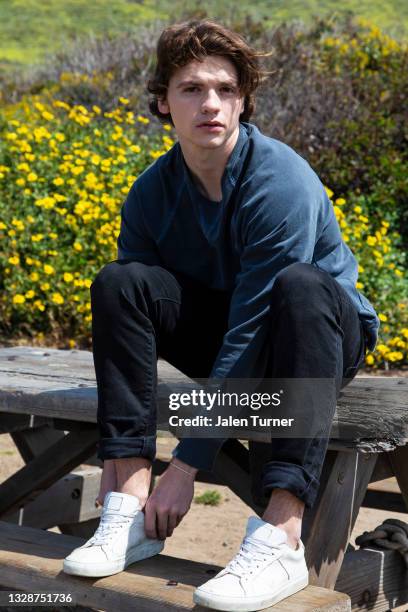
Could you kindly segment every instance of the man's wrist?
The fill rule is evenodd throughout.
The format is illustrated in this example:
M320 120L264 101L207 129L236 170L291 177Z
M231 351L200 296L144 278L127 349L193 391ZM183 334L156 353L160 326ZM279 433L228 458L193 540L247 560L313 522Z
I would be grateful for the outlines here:
M170 466L171 465L180 471L182 471L189 475L194 479L198 471L198 469L193 467L193 466L187 464L180 460L175 457L173 457L170 462Z

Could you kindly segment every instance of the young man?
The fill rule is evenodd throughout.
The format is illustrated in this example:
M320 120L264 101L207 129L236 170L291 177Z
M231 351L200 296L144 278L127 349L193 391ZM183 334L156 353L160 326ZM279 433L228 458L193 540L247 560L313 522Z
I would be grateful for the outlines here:
M158 42L156 72L148 87L153 96L150 107L155 116L174 125L179 141L139 176L123 205L118 260L105 265L91 287L93 322L93 349L98 390L99 456L104 462L99 500L104 509L96 535L64 560L65 572L97 577L121 571L130 563L158 553L190 507L197 469L211 470L222 439L182 439L157 486L148 498L156 432L155 392L157 356L161 356L192 378L323 378L335 380L337 392L362 366L366 350L375 348L379 322L372 305L356 290L357 262L342 238L331 203L321 182L308 163L286 144L262 134L249 120L254 107L254 93L261 76L255 51L237 34L209 20L177 24L164 30ZM262 519L251 516L240 551L223 571L195 591L194 602L221 610L252 610L266 607L307 586L308 580L301 534L303 508L314 504L328 439L321 437L273 439L269 461L263 466L263 490L270 500ZM320 418L322 431L329 431L336 402Z

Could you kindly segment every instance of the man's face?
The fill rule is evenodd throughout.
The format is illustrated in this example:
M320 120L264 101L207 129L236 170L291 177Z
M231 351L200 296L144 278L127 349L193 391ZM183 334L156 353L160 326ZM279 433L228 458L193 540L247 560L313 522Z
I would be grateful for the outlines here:
M222 56L214 55L205 58L202 62L194 60L174 73L169 82L166 100L158 103L159 111L165 114L170 113L179 139L182 144L187 141L193 145L205 148L215 148L223 145L237 129L240 115L244 108L244 98L240 95L236 68L230 60ZM219 122L221 126L210 128L198 126L209 121Z

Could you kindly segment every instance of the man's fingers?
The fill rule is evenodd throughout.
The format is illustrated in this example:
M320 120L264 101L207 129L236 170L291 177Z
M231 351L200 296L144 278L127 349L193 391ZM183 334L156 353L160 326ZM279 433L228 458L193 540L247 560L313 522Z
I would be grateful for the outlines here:
M154 506L147 503L145 507L145 533L148 538L157 539L158 535L156 529L156 512Z
M161 541L162 540L166 539L167 535L168 520L168 516L169 516L167 511L158 512L156 515L156 520L158 537Z

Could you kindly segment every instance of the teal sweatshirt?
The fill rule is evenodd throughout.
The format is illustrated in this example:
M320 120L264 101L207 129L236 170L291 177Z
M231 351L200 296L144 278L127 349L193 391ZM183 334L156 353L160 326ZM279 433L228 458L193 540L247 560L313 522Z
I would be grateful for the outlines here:
M121 227L118 239L118 259L130 258L151 265L159 265L194 278L210 288L233 291L227 331L210 376L214 378L257 378L257 373L254 369L261 346L263 323L268 316L270 295L276 276L282 269L295 262L306 262L330 273L345 289L356 308L366 333L368 350L375 350L380 322L372 305L356 288L358 264L350 249L343 239L331 202L322 183L307 161L286 144L263 134L253 123L240 122L239 137L229 158L222 177L222 202L210 201L200 192L193 179L178 142L140 174L130 190L121 210ZM209 439L193 440L183 439L173 454L181 460L204 469L211 469L217 451L222 441Z

